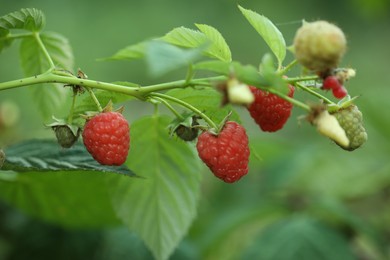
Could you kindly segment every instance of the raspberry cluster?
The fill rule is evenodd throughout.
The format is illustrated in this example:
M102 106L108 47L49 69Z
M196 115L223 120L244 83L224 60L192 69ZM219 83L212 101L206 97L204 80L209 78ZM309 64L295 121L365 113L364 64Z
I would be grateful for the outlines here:
M324 79L322 89L327 90L331 90L335 98L341 99L347 96L348 93L346 89L342 84L338 78L335 76L332 75L328 76Z
M228 183L232 183L238 181L240 178L248 173L248 164L250 152L248 145L248 138L245 129L239 124L232 121L228 121L220 132L216 135L208 131L205 131L199 135L197 145L197 150L200 158L210 169L216 177Z
M284 125L290 117L293 106L291 103L277 96L276 95L252 86L250 86L250 90L251 90L255 98L254 102L248 107L248 112L249 110L251 116L263 131L274 132L280 130ZM289 85L289 91L288 96L293 97L295 90L293 86Z
M88 151L96 161L103 165L122 165L126 160L130 145L130 136L129 132L130 128L127 121L120 112L102 112L86 122L82 135L84 144Z

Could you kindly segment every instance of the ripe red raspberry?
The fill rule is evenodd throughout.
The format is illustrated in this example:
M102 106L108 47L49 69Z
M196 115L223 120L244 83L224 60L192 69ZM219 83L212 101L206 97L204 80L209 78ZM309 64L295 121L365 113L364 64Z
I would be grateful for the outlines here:
M340 87L332 90L333 96L338 99L341 99L347 96L348 93L345 87L341 85Z
M324 79L322 89L327 90L334 90L339 88L342 87L342 86L337 77L335 76L328 76Z
M274 132L281 129L287 121L291 114L292 107L293 107L291 103L273 94L254 87L250 85L250 88L255 97L255 101L248 107L248 112L249 110L251 116L263 131ZM295 90L293 86L289 85L289 91L288 96L293 97Z
M95 116L85 124L82 136L84 144L88 151L96 161L103 165L122 165L126 160L130 144L130 136L129 131L130 129L128 123L121 113L115 112L104 112Z
M215 176L228 183L232 183L237 181L248 172L248 164L250 152L248 145L248 138L244 127L233 121L228 121L218 135L208 132L204 132L198 137L197 148L199 156L204 163L208 166Z

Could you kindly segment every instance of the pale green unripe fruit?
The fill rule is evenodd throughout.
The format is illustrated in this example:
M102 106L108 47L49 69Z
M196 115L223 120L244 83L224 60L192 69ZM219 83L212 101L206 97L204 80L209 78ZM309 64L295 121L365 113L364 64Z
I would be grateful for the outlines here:
M311 70L319 73L324 72L337 67L346 50L347 41L343 31L337 26L326 21L318 21L309 23L305 22L297 31L294 40L294 50L296 58L303 66Z
M340 125L344 130L350 142L348 146L341 146L346 150L352 151L358 148L366 142L368 137L365 129L363 125L363 114L359 110L357 106L353 105L340 110L333 114L337 119Z

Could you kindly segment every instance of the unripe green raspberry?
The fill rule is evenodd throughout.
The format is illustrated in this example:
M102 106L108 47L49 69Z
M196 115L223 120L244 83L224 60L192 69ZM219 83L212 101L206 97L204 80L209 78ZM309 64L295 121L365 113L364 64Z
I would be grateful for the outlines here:
M351 151L358 148L367 141L367 133L363 125L363 116L356 105L352 105L348 107L340 110L339 110L333 114L338 120L340 125L345 131L348 138L350 142L348 147L342 147L343 149Z
M326 21L318 21L309 23L305 22L297 31L294 40L294 48L296 59L305 67L318 73L322 73L337 67L346 50L346 37L339 27Z
M75 142L76 142L80 135L81 131L79 128L76 133L76 134L73 132L71 128L67 125L55 125L57 126L52 126L52 128L55 132L56 137L59 144L64 148L68 148L72 147Z

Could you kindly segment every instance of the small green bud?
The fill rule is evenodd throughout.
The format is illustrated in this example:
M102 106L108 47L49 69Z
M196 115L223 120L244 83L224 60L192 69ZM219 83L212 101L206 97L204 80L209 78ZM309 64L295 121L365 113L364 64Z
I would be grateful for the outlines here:
M75 142L76 142L80 135L80 133L81 131L79 127L77 131L75 134L72 130L68 125L55 125L57 126L52 126L53 131L54 130L58 143L64 148L68 148L72 147Z

